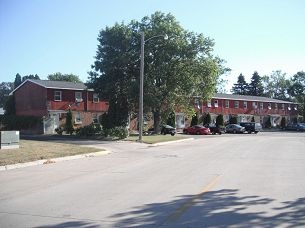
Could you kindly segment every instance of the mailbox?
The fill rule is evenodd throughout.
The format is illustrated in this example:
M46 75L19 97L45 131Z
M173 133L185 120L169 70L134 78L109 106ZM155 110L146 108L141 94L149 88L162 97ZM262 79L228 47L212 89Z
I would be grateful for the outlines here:
M20 136L19 131L1 131L0 134L0 140L1 144L0 145L0 149L10 149L19 148L19 146Z

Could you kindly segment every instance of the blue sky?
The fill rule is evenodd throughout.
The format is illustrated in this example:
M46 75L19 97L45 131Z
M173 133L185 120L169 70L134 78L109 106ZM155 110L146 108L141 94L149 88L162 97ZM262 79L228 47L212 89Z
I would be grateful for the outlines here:
M201 33L215 40L214 54L227 61L226 65L233 70L226 78L229 82L228 91L236 80L239 74L243 73L249 82L254 71L258 71L260 76L267 75L276 70L281 70L291 76L299 71L305 71L305 1L300 0L186 0L89 0L0 0L0 82L14 81L17 72L22 76L30 74L38 74L41 79L46 79L48 75L56 72L77 74L85 83L97 49L97 38L100 30L108 26L113 26L116 22L128 24L132 19L138 20L157 11L173 14L183 27L183 28L197 33Z

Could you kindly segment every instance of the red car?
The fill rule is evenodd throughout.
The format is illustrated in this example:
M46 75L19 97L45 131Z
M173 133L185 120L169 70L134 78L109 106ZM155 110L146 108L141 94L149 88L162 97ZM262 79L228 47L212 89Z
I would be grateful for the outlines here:
M209 128L207 127L205 127L201 125L194 125L196 126L191 126L187 128L186 127L183 131L183 133L188 134L207 135L211 133Z

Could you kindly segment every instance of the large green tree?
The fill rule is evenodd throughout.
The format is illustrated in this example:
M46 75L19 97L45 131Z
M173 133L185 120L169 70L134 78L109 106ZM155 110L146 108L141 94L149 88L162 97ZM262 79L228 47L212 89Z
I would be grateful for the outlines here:
M237 83L234 84L231 91L234 94L243 95L247 95L248 93L248 89L249 85L248 84L245 80L245 78L243 74L241 73L238 77Z
M122 126L127 125L129 111L133 109L133 105L136 101L135 98L137 97L139 89L138 85L139 83L138 79L139 51L138 52L139 44L138 38L134 33L133 28L130 27L123 24L116 24L112 27L107 27L100 31L98 38L99 43L95 62L92 66L92 71L88 73L90 74L88 85L96 90L104 100L108 100L109 104L107 119L107 126L112 128L116 126Z
M256 96L263 96L264 92L263 84L262 83L262 79L259 75L257 71L255 71L252 76L251 81L248 88L249 90L248 96L249 95Z
M212 53L214 44L213 40L200 34L196 34L188 31L182 28L173 15L157 12L152 15L144 17L140 22L132 21L127 25L123 24L116 24L112 27L101 30L98 39L99 43L95 62L90 73L89 81L92 87L101 93L102 97L108 99L110 107L124 104L126 113L121 117L127 119L128 111L138 109L140 56L140 36L139 32L144 32L145 36L144 101L144 108L145 112L152 111L154 118L154 127L158 131L159 125L162 120L166 121L168 114L177 106L186 113L195 114L189 100L194 96L199 96L203 99L210 98L216 90L217 81L224 68L220 59L213 56ZM167 34L168 40L162 39Z
M288 91L291 85L289 84L291 84L289 79L286 79L286 73L283 73L279 70L275 71L273 71L271 75L267 75L262 77L262 81L264 89L264 94L268 97L276 99L285 100L289 100L289 98Z
M14 89L18 87L22 82L22 78L20 74L18 72L15 77L14 84Z
M55 73L54 73L47 76L48 80L55 81L63 81L74 82L78 83L82 82L79 78L79 76L72 74L63 74L59 72Z
M26 81L27 79L31 79L40 80L40 78L36 73L35 75L31 74L30 75L26 75L22 77L22 82Z
M4 107L6 102L7 102L9 95L9 93L13 90L14 86L14 83L8 82L2 82L0 85L0 107Z
M299 71L301 72L297 72L292 78L292 84L290 88L289 89L289 94L294 97L299 104L299 111L301 115L305 118L305 72L303 71Z

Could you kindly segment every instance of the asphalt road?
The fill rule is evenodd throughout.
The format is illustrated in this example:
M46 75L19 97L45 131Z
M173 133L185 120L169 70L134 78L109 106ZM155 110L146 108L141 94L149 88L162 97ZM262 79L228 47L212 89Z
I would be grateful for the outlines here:
M0 227L87 227L145 227L250 227L301 227L305 225L305 133L293 133L274 132L248 135L233 135L197 136L194 140L152 147L144 144L121 142L97 143L93 141L79 143L84 144L93 144L98 147L110 149L112 153L104 156L87 158L0 172Z

